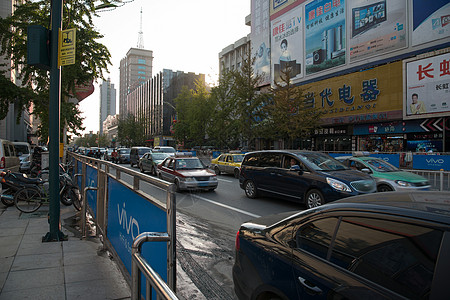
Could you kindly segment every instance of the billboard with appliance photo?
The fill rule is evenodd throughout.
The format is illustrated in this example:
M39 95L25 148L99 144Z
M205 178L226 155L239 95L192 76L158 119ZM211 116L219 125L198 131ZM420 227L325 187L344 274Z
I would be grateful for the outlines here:
M394 1L378 0L356 0L348 3L348 14L347 19L351 23L349 27L350 33L350 38L349 42L350 50L350 60L353 61L386 53L387 52L407 47L407 21L407 0Z
M315 0L305 6L305 52L306 75L311 74L345 64L346 60L345 55L346 48L345 11L345 1Z
M303 77L302 67L303 57L303 23L302 6L297 6L281 16L271 21L271 46L272 76L272 81L281 82L281 76L287 72L289 72L290 79L295 79Z
M406 86L404 100L404 118L421 118L445 116L450 112L450 52L445 54L417 60L405 62L405 66Z

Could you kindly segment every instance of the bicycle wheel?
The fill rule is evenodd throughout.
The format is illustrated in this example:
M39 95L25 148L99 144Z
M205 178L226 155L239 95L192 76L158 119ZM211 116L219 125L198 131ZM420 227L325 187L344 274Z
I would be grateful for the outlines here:
M80 211L82 207L81 199L81 195L78 189L77 188L73 188L69 190L69 194L71 199L72 199L73 206L74 206L76 210Z
M17 208L21 211L25 213L29 213L33 212L37 210L41 207L42 203L42 196L40 192L37 188L33 187L24 187L16 192L14 199L14 203Z

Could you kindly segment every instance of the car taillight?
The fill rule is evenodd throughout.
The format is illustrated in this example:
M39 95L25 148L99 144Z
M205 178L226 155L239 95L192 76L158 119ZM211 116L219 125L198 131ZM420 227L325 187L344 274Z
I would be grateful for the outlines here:
M240 243L239 234L240 232L238 231L236 235L235 246L236 251L239 251L240 249Z
M5 157L2 157L0 161L0 168L5 168Z

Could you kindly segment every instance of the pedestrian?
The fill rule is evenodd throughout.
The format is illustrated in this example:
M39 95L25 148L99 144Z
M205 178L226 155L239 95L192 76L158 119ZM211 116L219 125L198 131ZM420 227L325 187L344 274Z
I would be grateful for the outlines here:
M117 163L118 158L118 154L116 149L115 148L111 154L112 160L113 163Z

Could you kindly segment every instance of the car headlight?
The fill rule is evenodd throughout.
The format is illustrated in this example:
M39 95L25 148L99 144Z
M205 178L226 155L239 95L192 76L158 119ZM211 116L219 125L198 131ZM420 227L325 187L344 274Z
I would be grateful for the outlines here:
M338 191L350 192L352 191L349 186L342 182L338 180L331 178L327 177L327 183L334 189Z
M211 176L210 179L212 181L217 181L217 177L215 176Z
M189 182L193 182L196 180L192 177L181 177L180 180L182 181Z
M413 185L409 182L401 180L396 180L395 183L402 187L408 187Z

